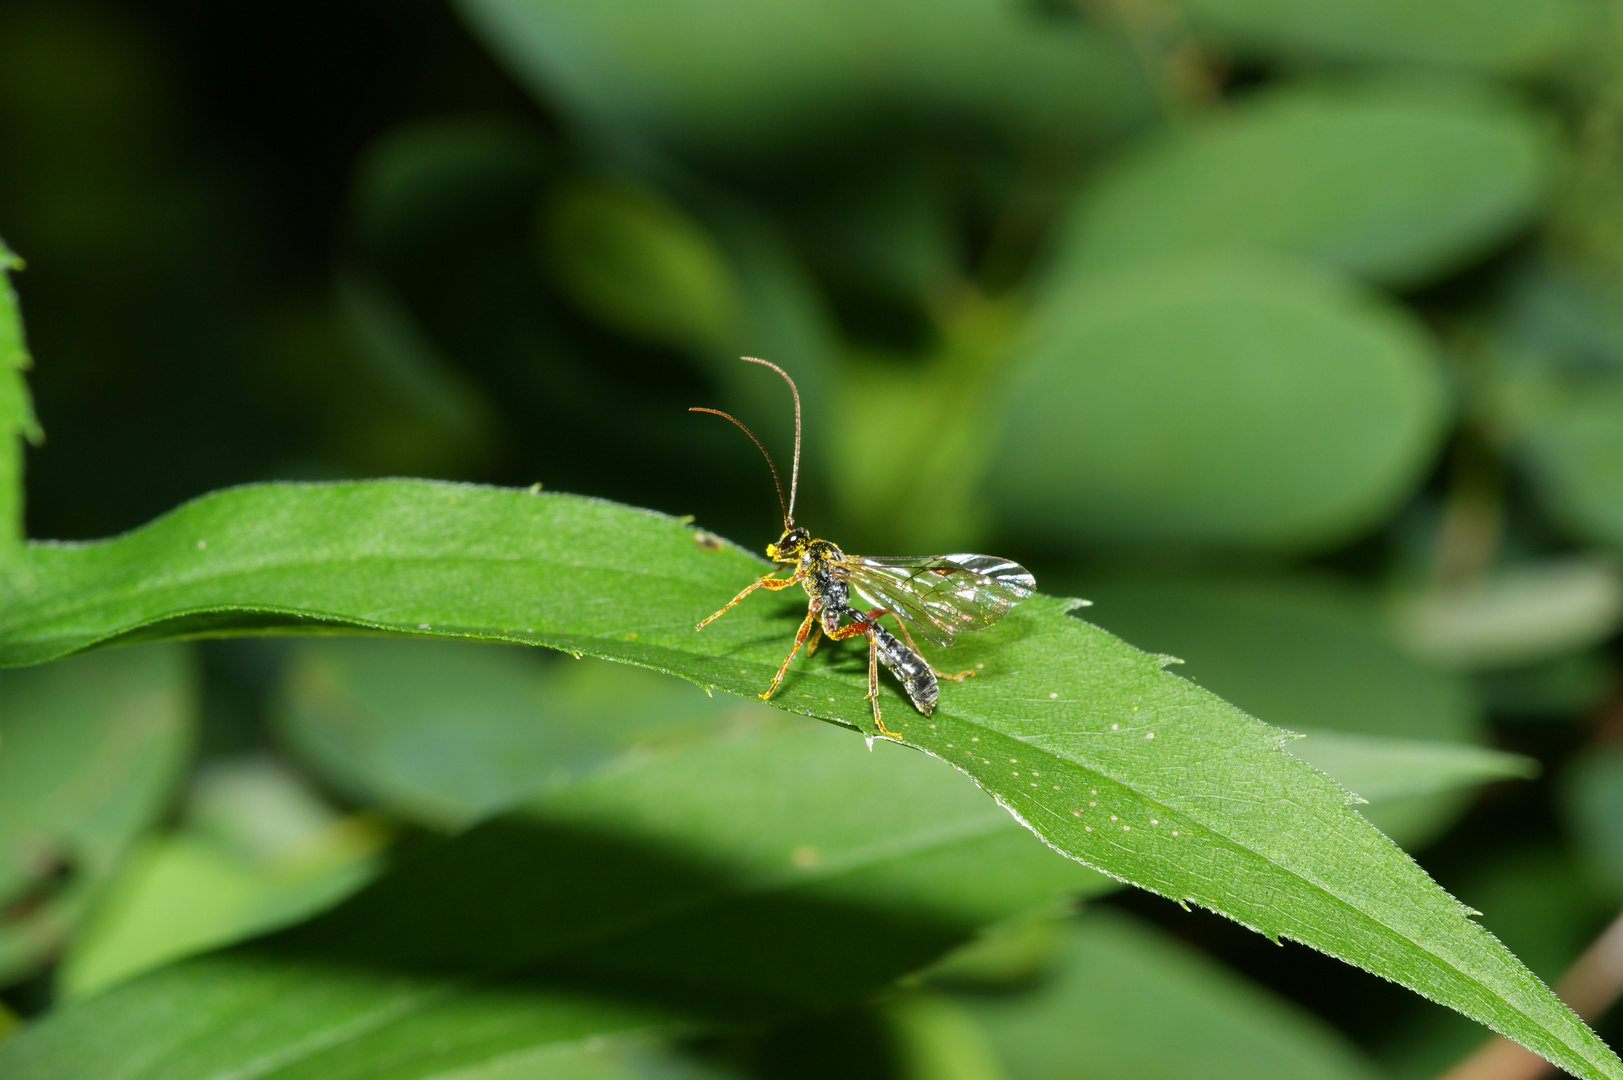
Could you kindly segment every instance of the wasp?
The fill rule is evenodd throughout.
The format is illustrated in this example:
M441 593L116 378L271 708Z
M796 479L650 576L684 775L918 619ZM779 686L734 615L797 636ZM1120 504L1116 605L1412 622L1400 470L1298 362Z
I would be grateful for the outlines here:
M1004 559L972 553L916 557L867 557L847 554L832 542L814 538L793 519L801 444L801 407L796 384L782 368L766 360L746 356L742 360L772 369L788 383L795 406L795 444L789 496L785 502L780 476L765 446L743 422L720 410L698 407L689 410L717 415L736 425L753 441L769 464L783 514L784 533L764 551L777 566L741 590L731 601L695 626L698 632L760 588L778 592L801 584L808 597L808 610L787 656L759 699L767 700L774 694L803 644L809 657L816 649L820 633L833 642L863 635L869 643L869 694L876 730L885 737L900 738L883 725L879 700L878 668L882 663L899 681L918 712L930 716L939 700L939 679L960 681L975 674L973 670L949 674L933 669L913 641L913 631L933 645L949 646L959 634L989 627L1035 591L1035 579L1024 567ZM886 615L893 617L903 637L899 639L878 621ZM793 568L789 577L776 576L786 568ZM852 605L853 592L864 606Z

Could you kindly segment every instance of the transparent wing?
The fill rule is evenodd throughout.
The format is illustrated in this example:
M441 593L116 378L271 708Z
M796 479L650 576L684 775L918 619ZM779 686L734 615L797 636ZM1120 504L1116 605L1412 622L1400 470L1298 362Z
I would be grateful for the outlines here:
M836 568L858 594L871 605L886 609L907 621L911 629L935 645L950 645L957 634L982 629L998 621L1016 604L1033 594L1035 579L1023 566L997 557L974 554L951 554L925 557L873 557L847 556Z

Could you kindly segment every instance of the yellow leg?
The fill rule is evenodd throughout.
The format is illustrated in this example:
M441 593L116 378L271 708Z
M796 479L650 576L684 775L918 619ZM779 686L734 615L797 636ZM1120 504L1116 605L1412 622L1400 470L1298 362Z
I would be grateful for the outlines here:
M772 591L776 591L795 585L802 577L798 570L790 579L777 579L771 576L778 571L774 570L757 580L745 588L723 607L697 624L695 630L699 631L742 601L746 597L758 588L764 587Z
M808 658L814 654L822 636L821 622L814 624L806 646L806 651Z
M814 604L809 610L798 631L793 646L766 690L758 696L763 701L770 698L777 688L796 654L806 639L817 618L818 610Z
M867 637L870 651L869 664L869 691L867 698L872 704L874 720L880 735L900 741L901 737L883 726L879 704L877 640L871 628L871 624L863 622L851 622L826 635L830 640L837 641L860 635Z
M879 734L901 742L901 737L887 729L882 722L878 691L878 678L877 639L871 628L865 632L870 644L869 678L869 692L868 697L872 704L874 721Z

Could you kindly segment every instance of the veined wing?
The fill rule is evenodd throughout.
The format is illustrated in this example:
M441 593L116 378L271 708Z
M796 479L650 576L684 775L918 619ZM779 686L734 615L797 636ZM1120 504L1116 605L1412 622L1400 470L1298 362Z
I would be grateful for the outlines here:
M875 557L847 556L836 569L868 604L894 612L922 637L936 645L949 645L957 634L982 629L1001 619L1013 606L1034 593L1035 579L1025 568L1002 558L975 554L952 554L926 557Z

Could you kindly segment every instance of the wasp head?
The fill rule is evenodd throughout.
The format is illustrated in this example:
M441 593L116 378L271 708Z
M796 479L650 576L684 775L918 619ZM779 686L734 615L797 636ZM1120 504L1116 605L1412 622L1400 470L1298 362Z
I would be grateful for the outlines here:
M798 562L810 543L810 533L803 527L790 525L777 542L767 545L766 552L769 558L777 562L790 564Z

